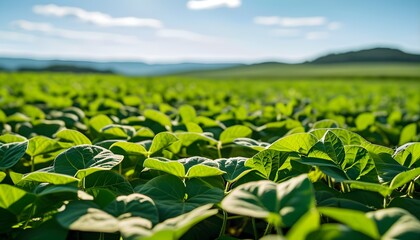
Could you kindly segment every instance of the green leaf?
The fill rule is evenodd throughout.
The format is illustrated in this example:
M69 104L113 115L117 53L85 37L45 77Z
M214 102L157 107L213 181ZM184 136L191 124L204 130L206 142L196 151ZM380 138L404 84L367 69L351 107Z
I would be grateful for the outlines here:
M345 153L344 146L340 139L331 131L327 131L324 135L322 139L311 148L308 154L309 157L328 159L332 160L335 164L340 165L342 164L345 158Z
M193 122L197 115L195 110L193 106L189 105L181 105L178 110L179 114L181 117L183 123L186 123Z
M372 240L372 238L365 235L357 231L352 230L351 228L341 224L323 224L319 229L315 231L310 233L307 237L307 239L314 240L348 240L352 239L363 240Z
M28 205L32 204L35 199L35 195L34 195L16 187L10 185L4 184L0 184L0 208L6 209L16 215L19 215Z
M420 143L408 143L398 148L393 156L395 160L399 162L402 165L410 168L415 167L415 168L420 167Z
M356 126L358 130L362 131L364 130L375 123L375 115L372 113L363 113L358 116L357 117L355 121Z
M106 189L112 192L117 195L127 195L133 193L132 187L128 181L121 175L115 172L108 170L103 170L101 171L97 171L86 176L84 180L84 188L88 193L94 191L98 189Z
M123 125L117 124L109 124L100 129L102 133L109 136L113 136L113 138L120 138L127 139L131 138L135 135L136 131L134 127L130 126Z
M24 142L20 142L4 144L0 144L0 170L3 170L8 169L12 167L22 158L26 151L28 146L28 142L26 141Z
M320 225L320 217L318 211L315 209L311 209L313 210L310 210L297 221L289 231L287 234L287 239L294 240L303 240L307 239L307 235L318 228Z
M97 136L101 134L101 129L106 126L112 124L113 124L113 122L110 118L105 115L104 115L100 114L102 115L97 115L93 117L89 120L89 128L92 133Z
M0 172L0 182L2 182L7 175L6 173L2 172Z
M250 138L236 138L233 142L238 145L248 147L253 149L257 151L261 151L265 149L266 149L267 146L269 146L269 144L265 142L260 142Z
M111 145L110 150L115 153L122 154L140 156L147 156L147 151L143 145L137 143L127 142L116 142Z
M282 138L278 140L271 144L268 148L271 149L286 152L297 152L303 154L307 154L309 151L316 143L318 141L316 137L310 133L298 133L290 135L289 135Z
M106 149L101 147L89 145L79 145L71 148L63 152L56 157L53 164L54 172L74 176L77 172L79 170L90 168L92 167L101 168L105 170L109 170L117 165L122 161L123 157L122 155L117 155Z
M359 180L365 182L378 182L378 176L376 172L375 163L367 150L359 146L345 146L345 158L343 164L342 162L342 167L348 177L353 180Z
M399 143L399 145L402 145L409 142L413 141L417 133L417 125L416 123L412 123L407 125L402 129L400 136Z
M371 191L376 192L380 194L384 197L385 197L391 194L393 190L388 187L377 183L364 182L358 181L345 181L343 182L349 184L350 187L356 189Z
M212 145L216 145L217 144L217 140L202 133L188 132L179 132L181 133L176 133L176 137L179 139L183 146L189 146L193 143L197 141L203 141L207 142Z
M219 140L223 144L232 142L237 138L250 137L252 133L252 130L248 127L240 125L236 125L226 128L221 134Z
M92 144L90 140L84 135L81 133L75 130L66 129L57 133L56 136L57 137L59 142L67 143L71 146L87 144L91 145Z
M256 170L262 174L265 178L274 181L278 181L278 171L286 168L290 166L289 162L291 154L288 152L282 152L275 150L271 149L267 149L260 152L255 155L249 159L245 162L245 166Z
M111 214L115 217L121 219L122 217L125 218L138 217L149 220L153 225L157 224L159 222L158 213L156 206L152 199L144 195L136 193L125 196L120 196L118 197L104 209L106 212Z
M230 213L257 218L263 218L268 222L277 226L282 226L289 227L298 221L298 219L311 209L315 207L315 199L313 187L306 175L301 175L279 184L266 180L255 182L250 182L239 186L232 190L232 192L224 198L221 204L222 208Z
M226 173L219 169L219 165L214 161L206 158L200 157L192 157L188 158L182 159L176 161L174 160L149 158L144 161L144 167L157 170L162 171L181 178L207 177L221 175Z
M17 238L17 240L42 240L46 239L63 240L67 240L68 230L59 225L57 221L53 218L51 219L46 221L41 224L35 228L30 228L26 229L22 232L21 232Z
M94 232L113 233L119 231L119 221L114 217L110 214L100 209L95 203L88 201L72 201L67 205L65 210L57 214L56 218L59 224L66 229L73 230Z
M23 142L28 140L24 137L17 134L11 134L7 133L7 134L0 135L0 142L2 143L6 143Z
M402 172L395 176L393 179L390 184L390 188L392 189L396 189L412 181L416 178L419 178L420 176L420 167L418 168L412 169L405 172Z
M210 186L202 180L196 178L190 179L184 182L177 177L170 175L164 175L162 176L156 177L146 183L137 189L136 191L140 193L148 196L154 200L159 212L159 219L162 221L170 218L175 217L190 211L200 206L210 203L219 203L222 199L224 195L224 190Z
M334 208L322 207L317 210L322 214L326 216L334 219L345 224L354 230L362 233L374 239L379 239L380 236L378 230L374 221L369 218L362 212L357 211L348 209Z
M366 216L375 221L382 239L406 239L408 240L413 239L417 239L420 235L420 223L418 219L413 216L405 210L398 208L386 208L388 209L383 209L372 212L367 213Z
M169 239L179 239L191 228L198 223L209 217L217 214L217 209L210 209L212 206L212 204L205 204L207 205L200 206L189 212L173 218L168 219L165 221L155 226L151 231L145 228L142 224L137 221L126 221L125 224L121 225L121 233L124 239L130 240L141 239L146 240Z
M357 145L359 146L363 144L368 141L364 139L359 135L346 129L338 128L333 128L327 129L329 128L323 129L317 129L310 131L310 133L317 137L319 139L320 139L324 136L327 131L329 131L335 134L341 141L344 145Z
M17 184L19 185L20 182L31 181L42 183L49 183L58 185L63 184L67 184L80 181L79 180L79 179L66 175L57 173L45 172L33 172L23 176Z
M47 137L41 136L32 137L29 141L28 147L26 151L26 153L32 157L56 151L61 148L59 144L58 144L56 140Z
M149 152L149 156L169 146L173 143L177 141L178 139L174 134L167 132L160 132L162 133L158 133L153 139L152 143L148 152Z
M153 109L146 109L143 113L144 117L158 123L167 129L167 130L171 130L172 124L170 119L168 116L161 112Z
M239 157L233 157L235 158L221 159L216 160L219 166L220 170L226 172L223 174L223 178L228 182L234 182L249 172L253 170L245 166L245 161L246 163L247 158Z

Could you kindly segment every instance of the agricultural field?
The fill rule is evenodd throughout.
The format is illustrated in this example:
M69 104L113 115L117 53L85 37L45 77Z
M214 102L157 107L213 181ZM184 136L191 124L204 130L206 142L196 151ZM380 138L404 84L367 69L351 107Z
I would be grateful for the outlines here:
M412 78L392 79L319 78L284 80L273 79L219 78L207 79L184 76L173 76L142 78L111 75L48 73L0 73L0 239L129 239L218 239L223 240L246 239L323 239L420 239L420 81Z

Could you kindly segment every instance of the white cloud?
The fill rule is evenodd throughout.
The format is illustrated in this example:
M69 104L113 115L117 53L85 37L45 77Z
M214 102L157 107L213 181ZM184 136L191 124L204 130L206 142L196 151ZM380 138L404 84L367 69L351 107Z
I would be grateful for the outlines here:
M159 20L150 18L124 17L117 18L101 12L91 11L87 11L83 9L75 7L61 6L51 4L47 5L37 5L33 7L33 12L41 15L61 17L71 16L81 20L82 21L91 23L99 26L110 27L143 27L158 28L162 27L162 23Z
M330 22L327 26L328 30L332 31L340 29L342 26L343 25L339 22Z
M236 8L240 6L241 4L241 0L191 0L187 2L187 7L192 10L201 10L212 9L221 7Z
M286 37L296 37L301 35L301 30L297 29L285 29L281 28L283 29L275 29L270 32L271 34L275 36Z
M215 38L209 37L208 36L189 31L185 30L175 29L160 29L156 32L158 37L167 38L171 38L184 40L188 41L199 42L215 42L219 41Z
M79 31L57 28L47 23L32 22L23 20L17 21L13 24L21 29L28 31L40 32L49 36L57 37L67 39L76 40L89 41L98 42L96 41L105 42L110 42L124 44L137 44L141 42L137 37L128 35L117 34L100 32L84 31Z
M36 36L29 34L22 33L18 32L6 31L0 31L0 39L8 41L15 41L30 42L34 41L36 38Z
M308 32L305 36L306 39L311 40L316 40L325 39L329 37L329 33L327 32Z
M326 18L321 16L311 17L299 17L295 18L291 17L266 16L259 16L254 18L254 21L256 24L272 26L291 27L298 27L315 26L319 26L324 25L328 22Z

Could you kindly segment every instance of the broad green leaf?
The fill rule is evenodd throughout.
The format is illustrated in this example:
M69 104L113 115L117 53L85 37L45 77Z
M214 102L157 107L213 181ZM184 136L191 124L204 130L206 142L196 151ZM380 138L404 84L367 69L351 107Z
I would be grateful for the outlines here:
M322 214L326 216L334 219L340 222L345 224L354 230L362 233L374 239L378 239L380 236L378 230L374 221L369 218L362 212L357 211L348 209L322 207L317 209Z
M118 124L110 124L101 128L101 132L107 135L112 136L115 138L121 138L128 139L134 136L136 132L135 128L131 126L122 125Z
M327 128L338 128L339 126L338 122L334 120L330 119L324 119L316 122L312 125L312 129Z
M226 172L223 174L223 178L228 182L234 182L252 170L251 168L245 166L245 161L246 163L247 158L239 157L233 157L235 158L221 159L216 160L219 166L220 170Z
M153 109L148 109L143 112L144 117L158 123L164 127L168 130L170 130L172 126L172 125L171 121L169 117L163 113Z
M217 214L217 209L210 209L212 206L212 204L205 204L207 205L200 206L189 212L173 218L168 219L160 223L154 227L151 231L145 228L142 224L137 221L126 221L124 225L121 226L121 233L124 239L131 240L139 239L150 240L165 239L172 240L179 239L191 228L198 223L211 216Z
M399 143L399 145L402 145L409 142L413 141L417 133L417 125L416 123L412 123L407 125L402 129L400 136Z
M116 142L111 145L110 150L115 153L119 154L123 154L141 156L145 156L147 155L147 151L143 145L137 143L127 142Z
M181 133L176 133L176 137L179 139L183 146L189 146L193 143L197 141L204 141L209 143L210 144L215 145L217 144L217 140L202 133L188 132L179 132Z
M113 122L110 118L105 115L96 115L89 120L89 125L90 131L92 131L95 135L99 135L101 133L101 129L106 126L112 124L113 124Z
M278 140L271 144L268 148L271 149L286 152L297 152L303 154L307 154L309 151L316 143L318 141L317 138L310 133L297 133L287 136L286 136Z
M245 166L256 170L262 174L265 178L273 181L277 181L278 175L278 171L287 167L289 167L288 159L291 154L288 152L283 152L271 149L267 149L258 153L254 156L245 162Z
M417 180L420 176L420 167L405 171L407 172L402 172L395 176L391 182L390 184L390 188L392 189L396 189L412 181L417 178Z
M226 128L221 134L219 140L223 144L232 142L237 138L250 137L252 133L252 130L248 127L240 125L236 125Z
M408 143L398 148L393 156L395 160L396 160L402 165L409 168L416 167L414 168L420 167L420 143Z
M160 221L175 217L190 211L200 206L210 203L219 203L222 199L224 195L224 190L210 186L202 180L196 178L190 179L184 182L177 177L170 175L164 175L162 176L156 177L146 183L137 189L136 191L142 194L149 196L155 203L158 209Z
M72 201L67 205L65 210L57 214L56 218L59 224L63 227L70 230L111 233L117 232L119 229L119 221L115 217L108 213L102 210L94 203L90 201Z
M0 182L2 182L7 175L5 172L0 172Z
M27 147L26 153L32 157L52 152L59 150L61 148L57 141L57 140L42 136L37 136L30 139L29 140L28 149Z
M372 240L372 238L350 228L350 227L340 224L334 224L328 223L330 224L325 224L321 225L319 229L312 232L307 236L307 239L314 240L348 240L352 239L363 240Z
M189 105L181 105L178 110L179 114L181 117L183 123L188 123L194 121L197 115L195 110L193 106Z
M375 221L382 239L408 239L406 240L417 239L420 235L420 221L405 210L398 208L386 208L388 209L383 209L372 212L367 213L366 216Z
M0 170L3 170L8 169L12 167L22 158L26 151L28 147L28 142L26 141L24 142L20 142L4 144L0 144Z
M0 208L6 209L12 213L16 215L19 215L28 205L32 204L35 199L35 195L28 193L25 191L21 189L10 185L4 184L0 184Z
M333 161L321 158L307 157L302 157L301 161L298 162L307 165L319 167L320 170L325 174L333 178L337 181L340 182L345 181L350 179L341 167L335 163Z
M115 172L108 170L104 170L100 171L97 171L88 175L84 179L84 187L87 193L92 192L98 189L106 189L112 192L117 195L127 195L133 193L132 187L128 181L121 175Z
M125 218L138 217L149 220L153 225L157 224L159 222L158 213L157 209L152 199L144 195L137 193L133 193L126 196L120 196L118 197L104 209L108 213L109 213L115 217L120 219L121 217Z
M375 115L372 113L363 113L356 117L355 123L357 128L357 129L361 131L364 130L375 123Z
M251 148L257 151L261 151L265 149L269 146L269 144L264 142L260 142L250 138L236 138L233 142L236 144L247 147Z
M57 137L59 142L68 143L71 145L69 146L88 144L92 144L91 142L86 136L79 132L75 130L66 129L57 133L56 136Z
M143 166L147 168L153 169L165 172L178 177L183 178L206 177L220 175L224 174L225 172L219 169L219 165L214 161L206 158L200 157L192 157L178 160L159 159L149 158L145 160Z
M298 219L311 209L315 207L315 199L313 187L306 175L301 175L287 181L277 184L273 182L265 180L256 182L250 182L239 186L232 190L232 192L224 198L221 204L222 208L230 213L257 218L263 218L268 222L277 226L282 226L289 227L298 221Z
M345 146L345 157L344 161L341 165L346 174L350 179L355 180L359 180L365 182L378 182L378 178L375 167L375 164L367 150L361 147L357 146Z
M386 186L382 185L378 183L374 183L357 181L345 181L343 182L349 184L350 187L356 189L371 191L376 192L380 194L384 197L385 197L391 194L392 193L392 189Z
M72 176L75 176L78 170L86 169L92 167L101 168L105 170L109 170L117 165L122 161L123 157L122 155L117 155L106 149L101 147L89 145L78 145L67 150L58 155L55 159L53 164L55 172L64 174Z
M178 141L178 139L174 134L167 132L163 132L158 134L153 138L152 144L150 147L149 151L149 156L159 151L164 148L168 147L169 146L173 143L177 141Z
M297 221L289 231L287 234L287 239L294 240L303 240L307 239L307 235L311 232L317 229L320 225L320 217L318 211L315 209L311 209L313 210L310 210Z
M7 133L7 134L0 135L0 142L2 143L6 143L23 142L28 140L24 137L17 134L11 134Z
M344 145L361 145L363 144L367 141L364 139L359 135L346 129L338 128L327 128L323 129L316 129L309 132L319 139L323 139L322 138L328 130L329 131L335 134L341 141Z
M28 174L23 176L17 184L19 185L20 182L28 181L32 181L42 183L49 183L58 185L61 184L68 184L73 182L77 182L80 180L74 177L62 174L49 172L40 172L36 171L38 172L32 172Z
M313 146L310 150L308 154L309 157L328 159L332 160L335 164L340 165L343 163L345 156L344 146L340 139L331 131L327 131L321 140Z

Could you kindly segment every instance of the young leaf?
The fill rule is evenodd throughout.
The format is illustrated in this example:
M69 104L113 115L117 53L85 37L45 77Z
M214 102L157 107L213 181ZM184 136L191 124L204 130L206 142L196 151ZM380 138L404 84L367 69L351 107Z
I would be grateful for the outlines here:
M0 144L0 170L3 170L8 169L12 167L22 158L26 151L28 146L28 141L24 141L26 142L20 142L4 144Z
M240 125L236 125L227 128L222 132L220 136L219 141L223 143L223 144L232 142L237 138L250 137L252 133L252 130L248 127Z
M122 155L117 155L106 149L101 147L89 145L78 145L67 150L58 155L55 159L53 165L55 173L60 173L72 176L76 174L78 170L86 169L92 167L101 168L105 170L108 170L119 164L122 161L123 157Z

